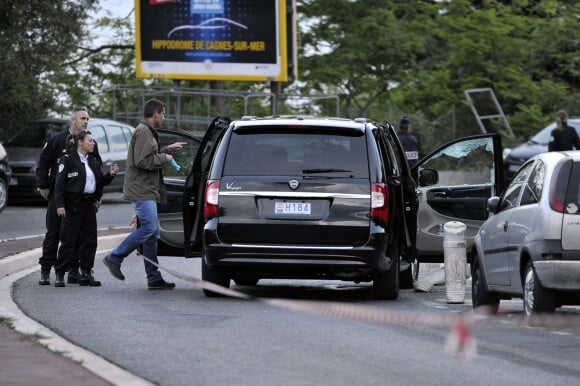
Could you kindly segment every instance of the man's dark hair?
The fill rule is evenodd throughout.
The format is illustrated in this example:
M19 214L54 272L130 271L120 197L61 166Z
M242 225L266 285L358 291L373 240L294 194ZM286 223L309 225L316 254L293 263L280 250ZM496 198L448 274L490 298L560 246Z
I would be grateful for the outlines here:
M399 124L399 129L402 131L408 132L410 128L410 122L411 124L409 117L405 116L403 116Z
M147 118L153 117L155 113L162 113L165 109L165 104L161 101L157 99L151 99L147 101L146 102L144 106L144 117Z

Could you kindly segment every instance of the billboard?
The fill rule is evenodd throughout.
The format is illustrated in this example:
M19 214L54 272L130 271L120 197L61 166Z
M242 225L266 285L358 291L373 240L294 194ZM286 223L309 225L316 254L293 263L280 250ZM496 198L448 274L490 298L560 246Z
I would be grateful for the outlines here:
M208 80L287 81L289 77L288 35L296 29L287 25L286 0L135 0L136 36L136 72L138 78L161 78L191 80Z

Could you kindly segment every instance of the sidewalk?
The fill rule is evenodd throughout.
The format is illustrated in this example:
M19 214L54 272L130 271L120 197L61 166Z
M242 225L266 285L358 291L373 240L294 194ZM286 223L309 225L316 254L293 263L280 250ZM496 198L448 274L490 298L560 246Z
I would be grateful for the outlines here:
M43 326L24 315L12 300L11 295L12 284L17 280L29 274L39 274L38 258L40 258L43 236L0 241L0 382L3 386L24 385L58 386L66 384L89 386L118 385L150 385L150 383L81 348L66 341ZM99 253L112 248L129 232L131 228L99 229Z

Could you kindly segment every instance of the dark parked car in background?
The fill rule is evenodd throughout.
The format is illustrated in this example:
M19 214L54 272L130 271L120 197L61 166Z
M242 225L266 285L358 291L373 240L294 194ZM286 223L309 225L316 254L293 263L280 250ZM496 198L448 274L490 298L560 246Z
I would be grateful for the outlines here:
M8 153L13 174L10 184L11 200L18 201L43 200L37 191L36 178L36 165L41 151L45 143L53 134L67 129L70 125L70 121L66 119L45 119L29 122L6 142L6 149ZM106 119L89 119L88 130L92 132L93 138L98 144L100 154L106 171L113 162L119 163L119 174L110 185L105 187L105 192L122 191L128 145L131 139L134 128L126 124Z
M8 161L8 155L2 143L0 143L0 212L4 209L7 203L8 197L8 188L12 173L11 168Z
M504 149L504 163L505 171L504 176L508 182L511 180L515 173L525 161L539 153L547 152L551 133L554 128L556 128L556 123L552 122L532 137L526 142L512 149ZM567 121L569 125L575 128L580 136L580 118L571 118Z
M202 257L202 278L229 288L231 279L238 285L256 285L261 278L334 279L356 282L372 282L372 293L375 298L396 299L399 288L412 288L416 265L412 258L416 235L419 261L443 260L443 236L439 231L441 224L448 221L462 221L468 224L468 241L472 240L480 224L485 220L487 199L501 190L502 174L501 142L499 134L485 134L456 140L439 148L409 170L395 129L390 125L362 119L322 118L248 118L234 121L224 118L211 124L199 145L189 135L159 130L160 143L188 140L200 150L184 146L185 154L175 153L187 174L187 180L164 174L169 196L167 204L158 206L161 239L160 246L170 246L187 257ZM418 213L411 203L419 201ZM207 296L215 296L212 291L204 291ZM410 178L411 174L418 182L417 186Z

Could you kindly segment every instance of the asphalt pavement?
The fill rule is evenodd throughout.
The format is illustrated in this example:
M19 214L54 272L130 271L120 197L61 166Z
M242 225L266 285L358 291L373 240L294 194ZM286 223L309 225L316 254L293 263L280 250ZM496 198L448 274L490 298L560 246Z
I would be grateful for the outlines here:
M26 316L11 299L12 284L20 278L30 274L39 274L38 258L40 255L43 236L0 241L0 364L0 382L3 386L26 385L59 386L65 384L91 386L114 385L151 385L148 381L144 380L89 352L66 341L45 327ZM130 228L99 229L99 252L111 249L127 234ZM54 272L50 280L54 281Z
M39 276L39 267L37 262L40 255L43 236L32 237L0 241L0 364L0 383L4 386L41 384L45 386L68 384L82 384L86 386L99 385L151 385L150 382L135 375L105 359L94 354L65 340L54 332L25 315L12 299L15 282L29 275ZM127 227L114 229L99 229L99 254L106 252L118 244L131 229ZM54 273L50 279L54 283ZM55 290L48 286L46 290Z

